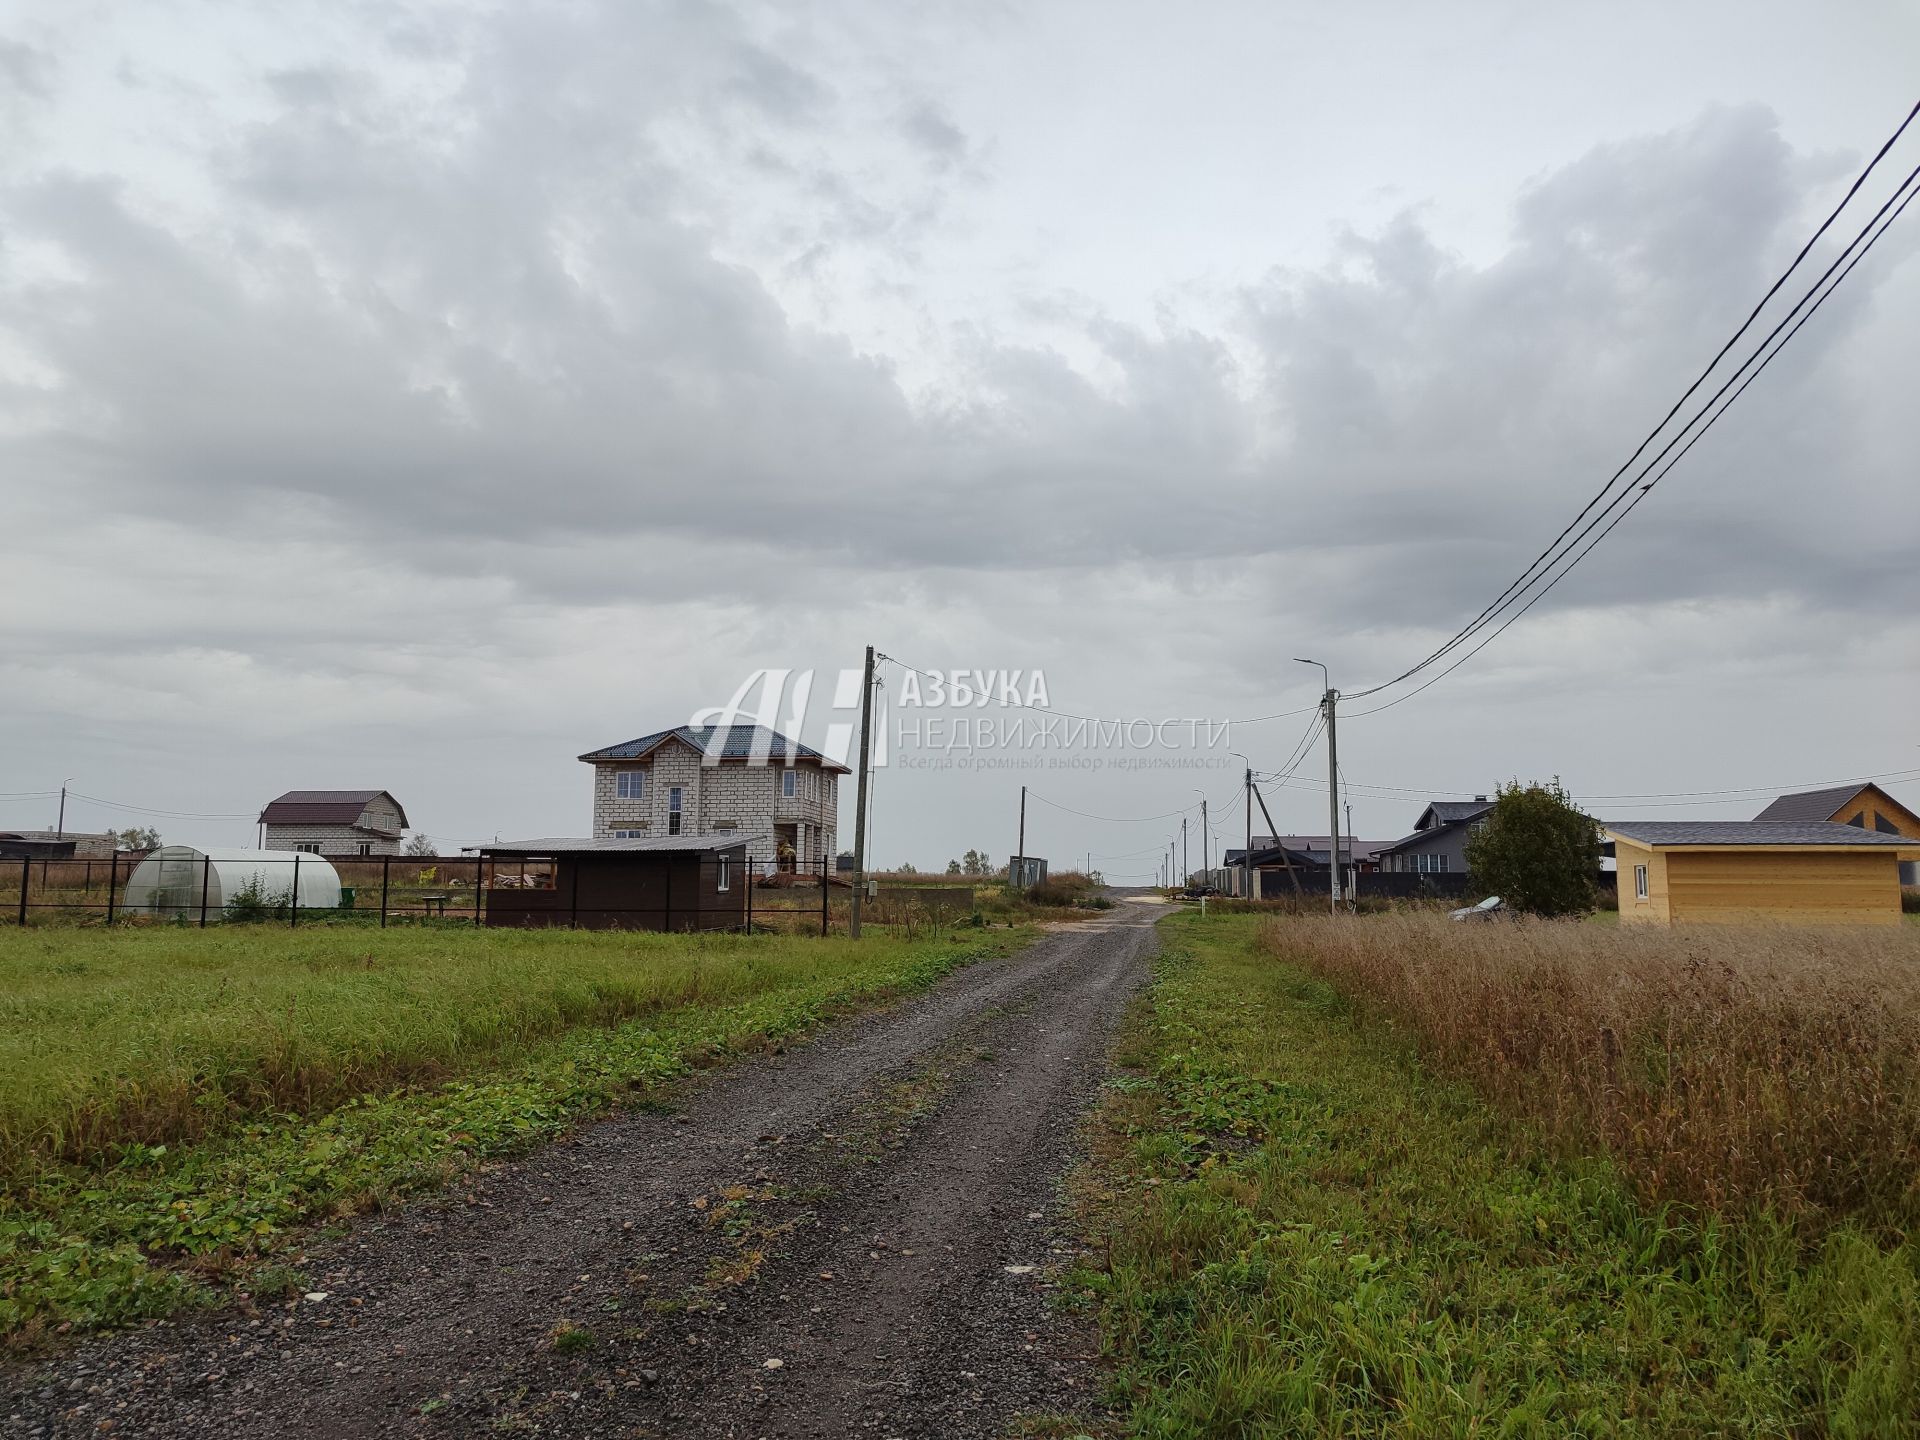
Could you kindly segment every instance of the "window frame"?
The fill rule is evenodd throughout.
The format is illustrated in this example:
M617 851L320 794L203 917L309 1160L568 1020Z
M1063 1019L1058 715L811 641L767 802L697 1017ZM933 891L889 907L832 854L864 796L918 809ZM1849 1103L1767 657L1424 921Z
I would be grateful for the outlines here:
M645 779L647 772L643 769L623 769L615 772L615 798L619 800L642 801L646 800L645 789Z
M320 842L314 841L294 842L291 847L295 853L302 854L320 855L322 853Z
M1648 902L1650 898L1649 875L1649 866L1645 864L1634 864L1634 874L1635 896L1636 902Z
M730 891L730 863L731 857L723 853L717 856L716 893Z
M781 771L781 799L799 799L799 792L798 771L792 767L787 767Z

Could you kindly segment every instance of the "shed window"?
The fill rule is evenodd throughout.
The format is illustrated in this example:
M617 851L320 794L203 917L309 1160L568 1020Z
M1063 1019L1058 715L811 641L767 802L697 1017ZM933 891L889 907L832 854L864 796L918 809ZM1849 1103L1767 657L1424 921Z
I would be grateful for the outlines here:
M616 773L616 797L620 799L640 800L644 798L644 788L645 772L641 770L624 770Z
M1635 894L1637 899L1643 901L1648 899L1648 867L1643 864L1634 866L1634 874Z
M730 887L730 857L723 854L717 858L717 867L716 890L722 892L728 891Z
M782 795L786 798L794 798L797 793L797 772L790 768L782 771Z

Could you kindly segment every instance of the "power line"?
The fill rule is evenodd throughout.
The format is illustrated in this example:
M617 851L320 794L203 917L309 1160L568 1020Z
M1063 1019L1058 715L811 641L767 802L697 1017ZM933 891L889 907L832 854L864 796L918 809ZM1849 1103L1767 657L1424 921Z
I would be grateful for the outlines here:
M1143 721L1155 723L1142 716L1122 717L1085 715L1059 710L1049 705L1036 705L1010 696L993 696L993 703L1002 708L1029 709L1048 715L1095 724L1126 725ZM1295 716L1318 710L1317 704L1263 716L1211 721L1207 723L1227 725L1248 725ZM876 658L908 672L949 685L951 678L948 674L911 665L893 656L877 653ZM956 708L972 708L970 703Z
M257 820L255 812L184 812L140 806L92 796L69 790L68 797L87 801L109 808L153 816L190 819L234 819Z
M1083 818L1109 823L1139 823L1183 816L1199 808L1199 802L1195 802L1172 812L1140 817L1114 817L1097 815L1075 809L1050 800L1029 786L1027 791L1029 799L1036 799L1053 808Z
M1531 588L1576 545L1628 494L1632 486L1618 495L1613 495L1614 488L1620 480L1633 466L1685 405L1690 398L1698 391L1725 357L1753 325L1757 317L1798 268L1812 248L1826 232L1855 196L1881 160L1888 152L1920 112L1920 104L1916 104L1895 131L1881 147L1850 187L1846 194L1802 248L1791 263L1769 289L1738 329L1656 426L1646 435L1626 461L1602 486L1558 536L1530 563L1517 579L1478 615L1447 641L1415 665L1389 680L1353 693L1352 698L1376 693L1409 678L1437 662L1486 626L1496 616L1509 607ZM1787 315L1747 358L1728 381L1667 442L1635 479L1635 484L1641 479L1673 449L1694 425L1698 424L1702 416L1707 414L1740 376L1761 354L1786 325L1808 302L1847 257L1881 218L1892 204L1911 183L1916 175L1920 175L1920 166L1907 178L1874 216L1842 253L1814 283ZM1540 591L1533 598L1519 613L1523 614L1549 589L1590 551L1594 546L1588 545L1585 550L1580 551L1567 566ZM1886 227L1884 226L1866 244L1857 257L1840 273L1840 279L1834 282L1834 289L1845 277L1877 240ZM1832 291L1830 289L1815 302L1813 309L1801 320L1800 324L1804 323ZM1651 487L1643 488L1619 518L1632 509ZM1700 435L1704 433L1727 407L1723 408L1713 416L1702 429ZM1886 223L1890 225L1905 208L1905 201ZM1605 505L1599 514L1588 522L1587 518L1605 500ZM1613 525L1609 525L1594 542L1595 545L1611 531ZM1740 393L1744 392L1747 384L1742 384L1739 390L1734 393L1733 399L1737 399ZM1760 369L1764 369L1766 364L1770 362L1772 356L1768 355L1760 364ZM1795 325L1792 332L1788 333L1787 340L1797 333L1801 325ZM1697 442L1699 435L1695 435L1685 449L1691 449L1693 443ZM1755 370L1746 383L1751 383L1751 379L1757 377L1759 370ZM1506 628L1506 624L1504 624L1494 632L1495 636ZM1510 623L1520 617L1517 613L1505 623ZM1687 450L1682 450L1680 455L1674 457L1675 462L1685 454ZM1449 667L1442 674L1450 673L1458 665ZM1666 470L1662 470L1661 477L1656 477L1654 484L1658 482L1658 478L1664 477ZM1484 643L1466 657L1484 647ZM1580 528L1583 521L1587 521L1585 528ZM1568 543L1568 536L1573 536L1572 543ZM1786 341L1782 341L1780 348L1784 348ZM1574 535L1575 530L1579 528L1579 535ZM1388 706L1380 706L1375 709L1384 709ZM1773 354L1777 354L1779 349L1775 349ZM1666 468L1671 470L1671 462ZM1619 523L1617 518L1613 524Z

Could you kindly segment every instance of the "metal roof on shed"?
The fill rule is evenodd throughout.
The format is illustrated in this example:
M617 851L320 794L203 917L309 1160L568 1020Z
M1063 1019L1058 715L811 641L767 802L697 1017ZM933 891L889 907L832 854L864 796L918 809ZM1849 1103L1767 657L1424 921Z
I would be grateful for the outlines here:
M1882 834L1834 822L1696 821L1602 821L1601 826L1607 833L1652 846L1857 846L1920 847L1920 842L1902 836Z
M1769 804L1755 819L1761 822L1829 821L1845 805L1870 787L1868 782L1782 795Z
M553 837L522 841L484 844L478 847L480 854L537 857L584 854L695 854L739 848L758 836L687 836L683 835L620 839L606 838Z

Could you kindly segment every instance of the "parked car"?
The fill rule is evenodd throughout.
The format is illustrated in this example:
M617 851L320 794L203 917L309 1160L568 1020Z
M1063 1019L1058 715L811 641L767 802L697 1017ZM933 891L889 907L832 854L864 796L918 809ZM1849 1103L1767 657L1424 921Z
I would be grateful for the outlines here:
M1504 910L1503 900L1498 896L1490 896L1473 906L1457 909L1450 912L1449 918L1454 921L1490 920L1498 917Z

